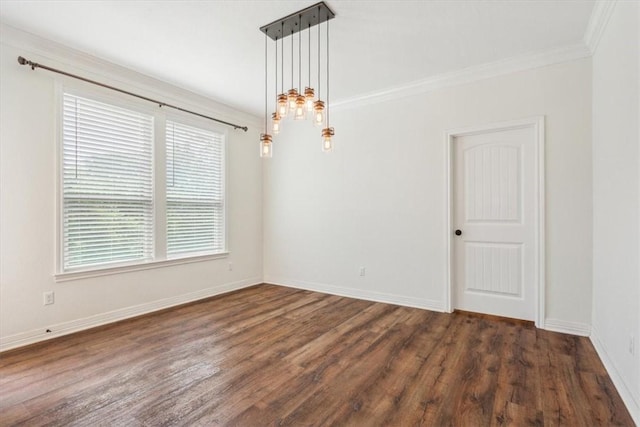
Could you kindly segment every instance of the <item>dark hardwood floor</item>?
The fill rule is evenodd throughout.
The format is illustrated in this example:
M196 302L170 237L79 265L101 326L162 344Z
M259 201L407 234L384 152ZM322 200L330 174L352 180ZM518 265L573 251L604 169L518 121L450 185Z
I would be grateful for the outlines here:
M445 314L267 285L262 285L0 354L0 426L79 425L93 426L222 425L252 426L273 425L423 426L551 426L634 425L588 338L537 330L531 323L463 313Z

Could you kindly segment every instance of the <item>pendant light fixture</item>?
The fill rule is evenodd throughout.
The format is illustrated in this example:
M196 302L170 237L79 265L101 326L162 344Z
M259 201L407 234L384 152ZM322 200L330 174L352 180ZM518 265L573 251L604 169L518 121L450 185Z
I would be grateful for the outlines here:
M318 47L317 51L318 55L318 99L314 102L313 107L313 113L312 117L313 123L316 127L321 127L324 122L324 102L320 100L321 92L321 63L320 59L321 51L320 25L318 25L318 33L317 37L318 41Z
M275 85L274 89L275 99L275 111L271 115L271 131L274 136L280 132L283 123L282 119L292 115L295 121L303 121L308 115L315 126L322 128L322 150L326 152L332 150L333 146L332 138L335 130L329 126L328 108L329 84L329 42L328 21L336 16L323 1L273 22L260 28L263 33L275 41ZM265 37L265 129L260 139L261 157L271 157L273 140L267 129L268 113L267 109L268 105L267 97L268 91L268 67L267 62L268 50L267 41ZM321 31L320 27L321 23L326 23L326 102L321 99ZM318 70L317 91L311 86L311 28L318 25L317 38L317 66ZM291 85L288 91L284 92L284 39L290 36L291 53ZM302 77L302 33L303 29L307 30L308 40L307 46L308 70L308 81L303 86ZM297 87L295 84L295 62L294 53L295 33L298 33L298 76ZM278 91L278 65L280 69L280 91ZM278 40L282 46L278 57Z
M313 111L313 104L315 100L314 97L315 95L314 90L311 86L311 22L308 25L308 32L307 30L308 38L308 82L309 86L305 87L304 95L305 97L305 107L308 113Z
M281 24L281 30L279 35L281 42L281 91L277 98L277 112L281 119L286 117L288 112L288 98L286 93L284 93L284 32L284 21ZM276 46L277 50L277 43L278 35L276 35L275 38ZM277 59L276 57L276 71L277 69Z
M301 26L301 15L299 18L298 45L298 83L299 91L298 95L296 99L296 105L294 117L294 120L301 120L305 119L305 109L306 99L304 94L302 92L301 87L301 33L302 35Z
M334 129L329 126L329 83L328 85L329 77L329 23L327 20L326 27L326 35L327 39L326 44L326 68L327 66L326 75L327 80L326 97L327 102L326 113L326 120L327 126L322 131L322 150L325 152L329 152L333 150L333 145L332 138L334 134Z
M276 95L276 111L272 115L272 131L273 135L277 135L280 130L280 121L281 119L278 106L279 106L278 99L277 91L278 77L278 72L277 68L278 60L277 37L276 39L275 46L275 61L274 65L275 73L274 71L275 76L275 80L274 91Z
M260 156L268 158L272 157L272 137L268 134L267 121L267 115L268 109L267 102L268 80L267 68L268 64L267 53L267 38L265 34L265 112L264 133L261 134L260 139Z
M290 112L294 115L295 114L296 102L298 95L298 91L294 84L294 32L292 28L291 33L291 87L288 92L288 108Z

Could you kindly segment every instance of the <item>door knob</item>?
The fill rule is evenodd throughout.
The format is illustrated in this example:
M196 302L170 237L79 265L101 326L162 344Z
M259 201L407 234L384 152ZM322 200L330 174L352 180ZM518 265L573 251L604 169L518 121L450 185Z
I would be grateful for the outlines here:
M460 236L462 233L463 232L459 229L457 229L456 231L455 229L455 234L456 236Z

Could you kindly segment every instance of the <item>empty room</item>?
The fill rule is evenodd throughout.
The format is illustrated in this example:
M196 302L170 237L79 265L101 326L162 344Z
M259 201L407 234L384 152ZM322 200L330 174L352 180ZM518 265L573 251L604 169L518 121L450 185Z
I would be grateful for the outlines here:
M395 0L44 1L0 0L0 426L216 426L640 426L640 2L633 0Z

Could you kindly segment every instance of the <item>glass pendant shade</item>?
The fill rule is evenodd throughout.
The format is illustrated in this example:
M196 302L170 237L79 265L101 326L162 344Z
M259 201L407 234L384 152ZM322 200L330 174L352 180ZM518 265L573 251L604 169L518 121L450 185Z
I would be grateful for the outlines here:
M260 156L264 158L271 158L273 153L272 148L272 139L271 135L267 134L261 134L260 139Z
M296 100L296 105L294 117L294 120L301 120L305 119L305 107L306 101L304 96L303 95L299 95Z
M322 151L324 152L328 152L332 151L333 147L332 137L334 134L334 128L330 127L322 129Z
M305 99L305 107L308 112L309 112L313 111L314 97L314 89L309 87L305 87L304 95Z
M324 102L320 100L318 100L314 102L313 120L314 125L319 127L323 125L324 123L325 113L325 109Z
M276 113L272 113L272 132L275 136L279 133L280 129L280 122L281 118L277 111Z
M286 117L288 112L288 99L287 94L283 93L278 95L277 100L277 109L278 115L282 118Z
M295 112L296 104L296 102L298 95L297 89L293 88L295 89L290 89L288 92L288 108L292 113Z

